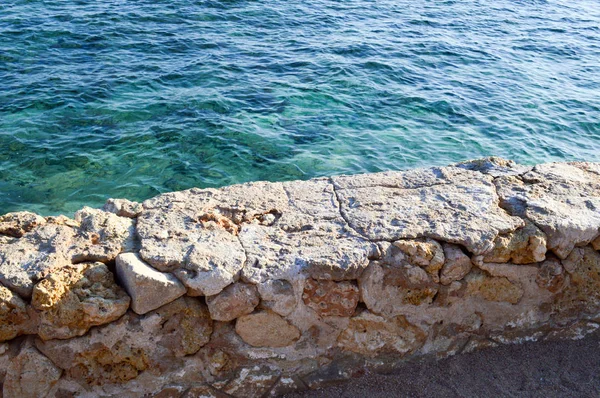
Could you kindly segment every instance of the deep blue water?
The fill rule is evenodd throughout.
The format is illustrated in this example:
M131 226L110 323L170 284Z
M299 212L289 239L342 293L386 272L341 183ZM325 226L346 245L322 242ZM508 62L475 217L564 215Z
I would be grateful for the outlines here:
M469 158L497 155L528 163L569 159L600 161L600 2L596 0L505 1L345 0L196 1L192 0L73 0L25 1L1 0L0 5L0 213L28 209L46 214L71 213L83 205L100 206L108 196L141 200L163 192L196 186L207 187L256 180L306 179L315 176L439 165Z

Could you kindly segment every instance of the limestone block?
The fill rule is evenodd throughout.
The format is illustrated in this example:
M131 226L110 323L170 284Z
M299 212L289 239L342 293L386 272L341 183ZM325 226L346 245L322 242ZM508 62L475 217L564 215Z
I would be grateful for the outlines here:
M250 314L259 303L260 299L256 286L249 284L239 282L231 285L215 296L207 296L206 301L212 319L227 322L240 317L240 316Z
M202 347L208 343L213 330L213 321L210 316L208 309L199 299L184 296L174 301L159 308L147 316L159 316L161 328L160 333L160 344L168 348L177 358L196 353Z
M107 200L103 208L104 211L112 213L122 217L132 218L136 218L140 214L143 209L142 205L140 203L127 200L128 199L111 199L113 198Z
M176 277L171 274L159 272L140 259L139 254L133 253L123 253L116 257L116 273L119 280L131 298L131 307L133 311L139 314L144 314L160 307L180 297L186 293L186 288Z
M28 324L30 320L29 314L27 312L26 303L16 294L3 286L0 286L0 342L12 339L18 335L24 333L28 327Z
M439 282L439 272L444 264L445 259L443 250L441 244L434 240L425 238L426 239L412 240L401 240L393 242L391 246L398 249L404 254L407 261L411 264L419 266L425 269L431 276L434 282Z
M539 286L553 293L557 293L564 287L566 282L568 281L561 263L557 258L548 258L547 260L539 264L539 272L536 278L536 281Z
M544 261L546 252L546 235L538 228L530 222L526 222L525 227L517 229L516 231L503 235L498 236L494 243L494 248L489 252L482 256L482 261L489 263L505 263L510 262L514 264L529 264Z
M22 237L26 233L46 223L46 220L42 217L34 213L22 211L24 212L20 212L8 213L4 215L0 216L0 235L6 235L18 238Z
M66 339L84 334L92 327L112 322L122 316L129 309L130 298L115 282L112 274L104 264L99 262L77 264L62 268L49 274L33 288L31 306L39 312L39 326L38 335L45 340L57 338Z
M92 208L86 207L75 213L75 220L81 224L78 233L79 243L73 255L74 262L89 261L99 261L106 262L113 261L120 253L133 251L137 248L137 244L135 234L135 220L124 217L120 217L115 214Z
M347 329L342 332L338 339L338 345L344 349L369 357L388 352L394 352L402 356L415 351L423 345L427 336L423 330L416 326L409 323L404 316L397 316L390 318L386 318L373 314L367 310L363 310L358 314L350 319L350 323Z
M314 310L321 316L331 316L348 317L353 314L358 303L359 297L359 290L357 286L349 282L318 281L310 278L306 280L303 295L303 300L306 305Z
M144 210L138 218L138 233L141 239L141 247L140 256L154 267L164 272L173 272L187 288L190 295L215 295L236 280L245 260L244 251L237 237L225 228L212 222L203 222L205 213L202 207L195 208L194 197L191 193L190 203L182 202L168 208Z
M182 297L142 317L130 311L112 323L91 329L86 335L65 340L36 340L36 345L39 350L61 368L69 379L82 385L93 386L119 385L138 378L147 371L157 375L184 370L184 359L198 351L200 347L207 343L212 332L212 323L205 305L195 298L189 297Z
M600 251L600 236L594 240L591 244L594 249Z
M61 375L61 370L35 348L28 343L21 350L8 367L3 388L3 396L7 398L31 398L46 397L53 385L57 382Z
M285 316L289 315L296 307L297 301L293 286L289 281L277 279L279 280L268 280L265 282L257 285L261 300L261 308L268 309L280 315Z
M600 310L600 253L596 251L590 246L575 248L562 263L568 275L568 282L556 297L553 307L556 320L562 324L574 319L583 314L592 315L597 315Z
M34 285L49 273L65 266L71 264L71 254L72 246L76 245L76 230L66 225L47 224L40 226L25 234L19 239L0 245L0 282L5 286L25 298L30 298Z
M560 259L565 259L574 247L587 244L597 237L600 229L600 175L594 172L591 164L582 162L572 163L551 163L535 166L533 170L520 177L501 177L495 180L502 206L512 214L527 218L541 229L547 236L547 245Z
M237 319L235 328L236 332L244 341L252 346L259 347L282 347L289 346L300 337L300 330L280 316L272 312L266 311L261 311L246 315Z
M517 304L523 295L523 289L518 285L511 282L507 277L501 277L489 276L480 272L473 272L466 276L465 280L467 283L467 291L469 295L478 295L484 299L489 301L506 302L513 304Z
M445 262L441 271L441 275L440 280L443 285L449 285L454 281L458 281L464 278L470 271L472 267L472 263L470 257L462 252L462 250L458 246L450 244L444 244Z
M350 226L372 240L380 240L391 241L427 237L462 245L473 254L481 254L491 249L494 241L498 235L512 232L523 225L523 220L510 216L499 207L499 201L491 176L455 167L421 169L402 172L389 172L355 176L332 177L340 200L342 213L349 222Z
M426 306L432 303L434 297L438 291L439 287L422 268L407 263L393 264L388 264L378 261L372 261L368 267L358 280L362 300L371 311L377 314L384 314L389 317L400 314L405 306Z
M313 229L291 233L283 230L256 225L248 225L243 227L239 236L248 255L247 265L242 271L242 277L252 283L262 283L270 279L280 279L291 278L300 271L315 279L332 280L341 281L354 279L360 275L368 264L369 258L374 257L377 250L375 245L363 239L348 233L328 230L332 225L313 226ZM336 228L343 228L343 224L339 223Z

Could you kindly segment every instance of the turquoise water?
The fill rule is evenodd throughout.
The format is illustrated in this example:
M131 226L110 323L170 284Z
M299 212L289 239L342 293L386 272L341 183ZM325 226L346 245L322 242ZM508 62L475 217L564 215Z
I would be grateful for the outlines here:
M141 200L166 191L224 185L254 180L306 179L317 176L439 165L469 158L498 155L526 163L570 159L600 161L600 3L596 0L508 1L344 0L282 0L256 1L135 0L0 1L0 213L28 209L44 214L71 213L83 205L101 206L108 196Z

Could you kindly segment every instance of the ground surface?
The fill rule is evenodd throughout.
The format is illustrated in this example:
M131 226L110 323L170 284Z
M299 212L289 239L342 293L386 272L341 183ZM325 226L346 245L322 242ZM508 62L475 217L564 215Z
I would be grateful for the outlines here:
M600 397L600 334L596 333L582 340L576 341L546 342L501 347L453 357L438 361L428 360L408 363L392 375L380 375L369 373L362 377L336 387L287 395L288 398L344 397L348 398L361 397L375 398L380 397L550 397Z

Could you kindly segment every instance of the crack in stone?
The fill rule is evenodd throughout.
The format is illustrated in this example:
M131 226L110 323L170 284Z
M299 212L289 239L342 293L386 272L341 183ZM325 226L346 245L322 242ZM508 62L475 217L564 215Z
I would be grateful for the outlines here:
M350 230L351 230L359 236L363 238L372 243L376 243L377 242L372 240L364 234L360 232L352 226L348 218L344 214L342 207L341 201L339 198L337 190L332 178L329 178L328 180L332 187L334 195L334 200L337 204L337 208L341 218L342 218Z

